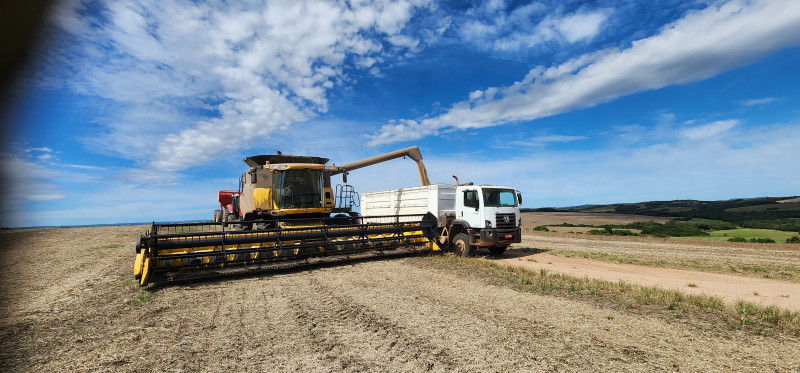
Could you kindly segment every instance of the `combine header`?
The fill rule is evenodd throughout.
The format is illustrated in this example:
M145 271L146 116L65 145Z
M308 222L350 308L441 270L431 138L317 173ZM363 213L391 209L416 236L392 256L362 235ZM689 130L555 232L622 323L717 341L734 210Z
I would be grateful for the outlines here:
M303 220L290 219L278 220L279 225L286 225L292 228L273 228L258 230L239 230L239 224L261 224L257 222L230 223L226 222L161 224L153 224L151 230L142 235L136 247L137 253L134 269L134 274L142 285L149 283L155 273L173 272L185 269L218 269L235 266L279 263L295 260L335 255L343 255L391 249L403 246L416 246L427 245L432 248L429 241L435 234L436 220L431 214L423 215L404 215L369 217L370 222L365 222L363 217L358 217L332 221L327 224L316 226L303 226L308 223Z
M396 215L361 217L351 209L358 204L358 196L348 184L338 185L335 196L331 183L331 175L342 174L346 184L347 172L392 159L408 156L417 162L422 185L429 185L421 154L416 146L341 166L329 165L326 158L277 154L248 157L243 160L250 168L241 176L238 191L221 191L217 194L221 209L214 211L213 221L201 223L154 224L137 242L134 274L142 286L155 280L159 275L187 270L256 266L290 262L316 257L335 256L387 250L407 246L426 246L432 249L439 249L432 241L436 234L437 218L432 214Z

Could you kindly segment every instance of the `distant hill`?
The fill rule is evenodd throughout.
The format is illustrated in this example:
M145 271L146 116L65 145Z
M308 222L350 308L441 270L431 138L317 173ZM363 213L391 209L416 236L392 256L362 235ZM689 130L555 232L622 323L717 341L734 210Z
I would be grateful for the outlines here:
M774 197L746 198L716 201L681 200L610 204L606 205L588 205L563 208L550 208L532 209L527 211L545 212L550 211L631 214L677 218L681 220L702 219L726 221L740 226L752 228L767 228L791 231L800 231L800 197L792 196L790 197Z

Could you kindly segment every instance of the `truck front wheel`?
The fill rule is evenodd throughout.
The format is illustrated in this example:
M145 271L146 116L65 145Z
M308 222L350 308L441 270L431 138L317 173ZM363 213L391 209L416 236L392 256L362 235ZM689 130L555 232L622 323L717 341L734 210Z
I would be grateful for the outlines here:
M462 233L458 233L460 234L455 235L452 242L453 244L453 254L463 257L469 257L472 253L472 248L470 244L469 235Z
M506 251L507 247L508 246L501 246L499 247L490 247L489 250L492 255L498 255L502 254Z

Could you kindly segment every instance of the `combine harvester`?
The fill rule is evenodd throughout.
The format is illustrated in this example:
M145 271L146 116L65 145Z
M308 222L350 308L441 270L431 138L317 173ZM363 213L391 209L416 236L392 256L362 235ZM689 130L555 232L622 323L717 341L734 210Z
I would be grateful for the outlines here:
M217 194L221 209L214 211L212 222L155 224L136 243L134 274L141 286L169 275L185 271L216 270L239 267L258 267L299 263L309 258L367 253L407 247L441 250L452 246L458 255L470 255L473 247L490 247L491 253L501 253L509 243L520 242L519 194L511 188L488 186L430 184L419 150L416 146L340 166L329 164L326 158L277 154L253 156L243 160L250 168L241 176L238 191L221 191ZM352 210L359 205L359 196L347 182L348 172L406 155L417 162L421 187L365 194L363 217ZM331 176L342 174L344 184L332 189ZM464 194L464 199L456 198L458 193Z

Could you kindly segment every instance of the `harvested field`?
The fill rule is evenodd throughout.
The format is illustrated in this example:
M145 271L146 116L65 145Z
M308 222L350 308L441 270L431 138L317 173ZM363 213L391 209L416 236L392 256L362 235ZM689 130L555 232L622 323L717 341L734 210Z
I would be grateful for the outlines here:
M567 233L587 233L592 230L602 229L603 228L589 227L570 227L552 226L548 226L548 230L552 232ZM641 232L641 230L637 229L626 229L637 234ZM531 231L527 231L526 234L533 232Z
M669 218L640 215L625 214L605 213L589 213L567 212L526 212L522 214L522 226L523 230L527 231L539 225L558 225L566 222L571 224L582 225L593 225L598 226L606 224L626 224L639 221L651 221L663 223L669 220Z
M772 278L795 282L800 282L800 244L766 244L750 243L690 241L675 238L669 239L645 237L596 236L547 232L532 232L523 236L523 243L514 247L547 250L549 254L560 256L586 258L621 263L725 273L761 278Z
M144 227L127 226L13 231L0 232L4 260L0 271L2 323L0 367L3 371L167 371L278 370L307 371L580 371L592 370L639 371L667 370L788 371L800 369L800 336L782 334L755 335L752 331L731 329L700 317L675 318L672 314L577 296L528 292L501 273L479 270L435 256L350 263L307 270L277 272L260 276L190 283L143 290L132 282L133 242Z

